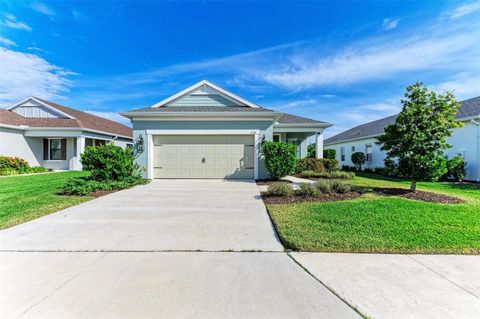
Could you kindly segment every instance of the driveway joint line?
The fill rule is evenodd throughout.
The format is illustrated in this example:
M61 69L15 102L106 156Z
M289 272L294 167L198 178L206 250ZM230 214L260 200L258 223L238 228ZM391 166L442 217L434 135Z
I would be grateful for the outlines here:
M419 264L447 281L461 289L471 295L478 299L480 299L480 297L474 293L465 288L453 281L448 278L444 275L430 267L426 265L412 256L409 255L405 255L415 262Z
M362 317L366 319L370 318L370 316L368 316L360 311L357 307L345 299L338 293L326 284L311 272L298 261L289 253L291 252L286 252L287 256L289 257L301 268L315 280L318 282L349 307Z

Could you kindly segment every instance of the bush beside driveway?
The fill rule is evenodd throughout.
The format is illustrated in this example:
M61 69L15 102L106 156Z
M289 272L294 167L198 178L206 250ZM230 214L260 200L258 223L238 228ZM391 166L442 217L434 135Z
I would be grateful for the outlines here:
M272 204L267 205L268 209L280 236L286 248L301 251L342 252L409 253L422 253L479 254L480 247L480 186L473 184L437 183L418 183L418 189L459 197L465 201L460 204L445 204L431 203L391 196L382 196L369 191L359 199L336 202L282 204L278 205ZM365 190L369 188L408 188L408 181L390 179L371 174L362 174L347 183Z

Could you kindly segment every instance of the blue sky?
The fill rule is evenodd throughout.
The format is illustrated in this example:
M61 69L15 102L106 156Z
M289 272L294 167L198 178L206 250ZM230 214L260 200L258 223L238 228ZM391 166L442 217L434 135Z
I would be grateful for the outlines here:
M63 1L24 2L20 1L1 1L0 6L0 105L4 107L29 95L33 95L116 120L125 121L116 112L149 106L202 79L207 79L259 105L285 112L331 122L336 125L325 133L329 136L356 125L396 113L400 108L400 100L407 85L416 81L422 81L435 91L454 90L459 100L480 95L480 1L393 1L243 2L197 1L193 2Z

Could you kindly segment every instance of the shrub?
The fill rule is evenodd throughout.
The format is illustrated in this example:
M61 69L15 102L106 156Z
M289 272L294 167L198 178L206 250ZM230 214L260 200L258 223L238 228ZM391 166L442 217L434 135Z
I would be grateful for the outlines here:
M338 171L328 172L318 173L311 171L304 171L299 174L301 177L308 178L314 177L315 178L338 179L352 179L355 175L356 174L352 172Z
M361 170L362 165L364 164L366 160L365 155L363 152L354 152L351 156L351 160L358 170Z
M336 150L334 149L325 149L323 152L323 156L325 159L329 159L336 160Z
M265 165L267 169L270 174L271 178L275 179L279 179L293 173L295 171L296 161L296 155L297 149L295 145L281 142L266 141L262 145L262 154L264 155Z
M315 144L311 144L307 146L307 158L316 158L316 144L314 143Z
M399 172L398 165L394 160L389 158L385 158L384 161L384 175L391 177L399 177Z
M346 193L350 191L351 191L351 189L350 185L340 182L336 181L332 181L332 188L336 193L340 193L341 194Z
M270 185L269 186L267 191L267 195L272 196L289 196L293 195L293 186L288 183L277 182Z
M20 173L16 170L11 168L0 168L0 176L15 175L16 175Z
M322 159L310 158L304 158L300 159L297 159L297 162L296 169L298 173L305 171L312 171L317 173L324 172L325 170Z
M18 170L25 169L30 167L28 163L28 162L21 158L17 157L0 156L0 169L11 169Z
M306 171L312 171L320 173L327 171L329 172L333 171L338 170L338 161L334 159L314 158L305 158L297 160L297 174Z
M150 180L135 176L131 176L119 181L100 181L94 180L90 178L78 178L67 180L63 186L59 189L58 193L64 195L74 195L85 196L100 190L107 191L117 190L129 188L138 185L146 184Z
M319 194L319 190L318 189L314 184L310 183L302 183L299 185L299 189L296 190L295 193L300 196L316 196Z
M332 184L330 180L319 180L316 184L317 189L322 193L326 194L330 194L332 191Z
M459 156L456 156L451 159L447 161L447 168L448 172L447 174L456 181L463 181L466 175L466 164L463 158Z
M118 146L111 144L94 147L87 147L81 155L81 162L83 166L83 171L91 171L91 178L94 180L101 181L122 180L130 176L138 175L137 170L133 162L132 150L129 147L124 149Z

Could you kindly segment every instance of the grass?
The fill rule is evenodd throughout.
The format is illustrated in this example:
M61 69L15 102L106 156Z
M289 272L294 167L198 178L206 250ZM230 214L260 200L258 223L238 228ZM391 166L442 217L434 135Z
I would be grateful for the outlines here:
M0 178L0 230L9 227L43 216L92 199L94 197L85 197L63 196L55 194L58 188L68 179L83 176L87 176L89 172L82 172L71 171L64 172L34 175L5 177Z
M268 208L279 234L287 248L302 251L395 253L431 253L476 254L480 253L480 186L471 184L437 183L420 182L417 189L460 197L466 201L461 204L438 204L417 201L395 197L385 197L370 193L352 201L269 205ZM409 187L409 181L386 178L376 175L362 173L349 182L353 185L371 188L376 187Z

